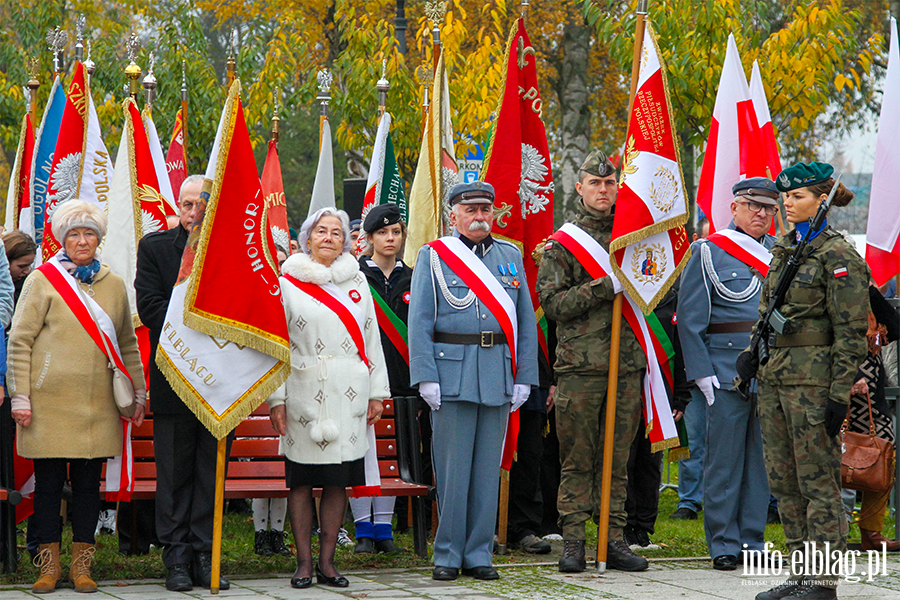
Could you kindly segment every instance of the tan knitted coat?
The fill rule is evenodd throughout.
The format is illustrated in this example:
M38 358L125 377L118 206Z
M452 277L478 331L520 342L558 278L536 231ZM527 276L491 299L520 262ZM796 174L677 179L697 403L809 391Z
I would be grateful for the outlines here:
M122 425L112 392L112 375L103 351L95 343L56 290L39 270L35 270L26 281L16 309L9 338L7 383L10 396L18 394L30 397L32 417L29 427L17 427L18 452L25 458L96 458L120 455L122 445ZM123 279L103 265L92 283L93 297L114 322L124 363L137 389L145 389L138 347ZM82 289L88 294L89 286L81 284Z

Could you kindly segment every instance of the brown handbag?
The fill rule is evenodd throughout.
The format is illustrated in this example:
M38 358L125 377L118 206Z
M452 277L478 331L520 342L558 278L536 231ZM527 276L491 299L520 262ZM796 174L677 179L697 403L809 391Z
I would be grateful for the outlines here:
M842 487L849 489L882 493L893 487L895 470L895 453L893 445L890 441L876 436L871 400L868 391L866 393L870 425L869 434L846 431L850 419L845 419L841 432L841 475Z

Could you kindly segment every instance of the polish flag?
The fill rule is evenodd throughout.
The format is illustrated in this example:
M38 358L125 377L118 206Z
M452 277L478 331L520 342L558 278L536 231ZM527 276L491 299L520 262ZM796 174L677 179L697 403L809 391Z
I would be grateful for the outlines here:
M900 165L900 147L896 144L900 133L900 51L898 45L896 20L891 17L891 35L887 73L884 86L877 138L866 234L866 260L879 287L900 272L900 204L896 191L896 175Z
M747 177L763 176L773 180L782 170L779 154L765 90L758 62L754 60L749 88L753 106L758 125L755 149L750 155L747 173Z
M747 176L749 156L752 152L754 131L758 129L757 117L754 112L754 105L733 34L730 34L711 124L697 192L697 203L710 221L710 233L727 227L731 220L730 205L734 197L731 190L733 185Z

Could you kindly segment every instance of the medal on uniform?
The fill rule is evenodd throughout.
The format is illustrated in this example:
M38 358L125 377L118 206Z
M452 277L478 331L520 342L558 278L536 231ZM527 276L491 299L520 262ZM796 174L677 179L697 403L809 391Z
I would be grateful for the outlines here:
M504 265L500 264L499 266L498 264L498 269L501 275L501 281L505 284L509 284L509 281L506 275L507 275L506 267Z
M508 264L510 273L513 277L512 283L515 288L520 288L520 283L517 277L517 271L514 264L510 262Z

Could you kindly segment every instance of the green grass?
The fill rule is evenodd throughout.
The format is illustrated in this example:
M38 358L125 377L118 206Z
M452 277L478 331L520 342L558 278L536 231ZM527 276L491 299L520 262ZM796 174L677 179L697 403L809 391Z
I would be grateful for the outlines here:
M292 557L260 557L253 552L254 538L252 519L249 515L225 514L223 536L222 570L225 575L253 575L270 573L289 574L295 570L295 562ZM708 555L701 512L700 519L693 521L673 520L668 517L677 508L677 490L667 489L661 493L656 529L651 539L662 547L658 550L641 550L641 554L649 558L698 557ZM97 550L93 575L97 580L119 580L164 578L165 572L160 549L155 548L146 556L123 556L118 553L118 538L112 535L102 534L97 539ZM355 555L352 546L338 547L337 556L338 567L343 571L373 570L383 568L430 568L430 559L422 559L413 554L412 530L404 534L395 534L396 544L407 551L397 555ZM18 574L0 574L0 585L30 585L37 577L38 570L29 562L24 546L24 536L19 536L21 556ZM495 556L495 564L531 563L558 560L561 544L556 543L552 554L537 556L514 550L503 556ZM775 548L784 551L784 535L780 525L769 525L766 529L766 540L775 543ZM71 527L64 529L62 565L67 570L70 561ZM588 522L588 556L595 556L597 541L597 526ZM850 530L850 541L859 540L859 529L853 524ZM671 483L677 483L677 463L671 466ZM893 523L886 523L884 534L893 538ZM353 536L352 523L348 529ZM314 537L314 554L317 549Z

